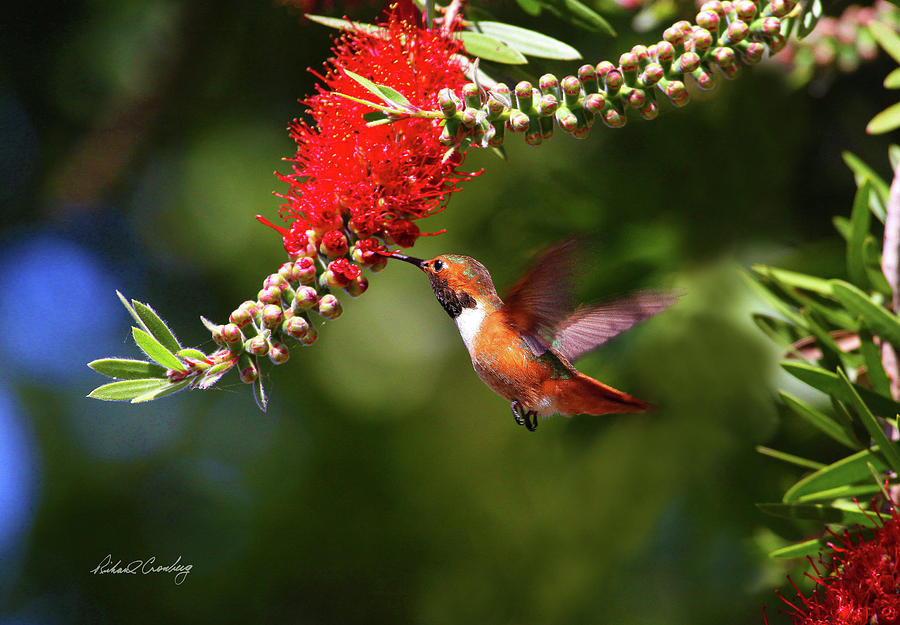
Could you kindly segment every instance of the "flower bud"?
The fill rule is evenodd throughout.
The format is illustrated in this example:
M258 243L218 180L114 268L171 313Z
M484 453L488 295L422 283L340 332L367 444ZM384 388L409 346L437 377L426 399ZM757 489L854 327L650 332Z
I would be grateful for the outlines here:
M621 72L617 69L613 69L606 73L605 80L606 89L607 93L614 94L618 92L624 83L624 78Z
M367 279L362 276L358 276L357 278L353 279L349 285L345 289L347 293L354 297L357 297L361 295L368 289L369 283Z
M258 292L258 300L262 305L278 303L281 299L281 289L273 286L269 286L262 289Z
M211 335L213 340L216 344L223 347L226 343L225 339L222 333L223 325L218 325L213 327L211 331Z
M283 322L282 329L283 333L297 339L302 339L308 333L310 326L307 320L301 316L294 316L293 318L287 319Z
M516 132L524 132L530 127L530 118L525 114L519 111L511 112L509 123L512 129Z
M272 287L282 290L289 285L287 281L280 273L273 273L266 277L263 284L263 288L267 288Z
M598 79L604 79L607 74L616 67L610 62L608 61L602 61L597 64L595 69Z
M556 121L565 132L573 133L578 127L578 119L568 108L560 108L556 113Z
M307 286L302 286L297 289L292 305L292 309L295 314L310 309L318 303L318 293L314 288Z
M541 97L538 106L538 113L545 116L553 115L557 109L559 105L557 98L550 94L548 94Z
M530 82L522 81L515 86L515 94L519 109L523 111L530 110L533 104L533 88Z
M269 349L269 343L268 339L269 335L269 331L267 330L245 341L244 346L245 351L257 356L267 355Z
M275 341L271 345L268 356L271 362L276 365L280 365L285 363L289 360L290 354L289 348L282 342Z
M450 88L445 88L440 90L438 97L438 102L442 112L445 117L451 117L455 114L462 103Z
M596 81L597 74L595 68L589 64L585 64L580 67L577 73L578 78L584 88L586 94L596 93L598 89L597 79Z
M728 27L725 33L725 37L728 42L732 44L740 42L746 37L749 32L749 26L743 22L739 21L733 21Z
M301 257L315 257L317 252L318 240L313 230L307 229L307 223L298 220L292 224L289 233L284 236L284 246L289 255L294 259Z
M293 281L303 284L310 284L315 281L316 271L315 262L310 258L303 257L297 260L294 264L294 268L292 274Z
M637 55L630 52L627 52L620 55L619 64L620 67L623 72L632 72L637 70L639 62Z
M319 301L317 310L320 315L328 319L337 319L342 313L342 307L339 300L332 294L325 294Z
M253 317L251 310L249 308L242 305L231 313L229 317L230 322L240 328L246 327L248 323L250 323Z
M315 327L310 326L309 330L305 336L300 340L303 344L308 346L314 344L318 338L318 332Z
M712 32L717 32L720 19L719 15L715 12L710 10L705 10L699 12L695 17L697 25L706 30Z
M243 341L243 336L239 327L235 323L230 323L222 326L222 336L227 345L233 345Z
M746 23L751 23L756 14L757 8L755 3L751 0L739 0L734 5L739 19Z
M610 107L603 115L603 119L607 126L614 128L622 127L626 124L627 120L624 114L621 113L613 107Z
M368 268L373 272L379 272L385 269L387 265L387 257L383 257L372 265Z
M359 266L350 262L345 258L341 258L330 262L323 276L326 280L328 286L332 288L346 288L352 281L360 276L361 270Z
M380 252L385 249L383 245L373 238L367 238L357 241L354 245L351 251L351 258L361 266L370 267L385 258Z
M587 95L584 99L583 104L584 108L592 114L597 115L601 113L606 103L605 95L601 93L593 93Z
M269 304L264 306L261 312L261 317L263 326L270 329L273 329L280 325L284 316L283 312L280 306L273 304Z
M278 274L282 276L288 284L294 282L293 274L294 272L294 262L290 261L282 264L278 270Z
M348 243L344 234L338 230L331 230L325 233L319 246L319 251L328 258L335 258L343 256L348 252Z
M259 378L259 371L255 362L245 354L241 356L239 364L240 370L240 378L243 383L248 384L254 383Z

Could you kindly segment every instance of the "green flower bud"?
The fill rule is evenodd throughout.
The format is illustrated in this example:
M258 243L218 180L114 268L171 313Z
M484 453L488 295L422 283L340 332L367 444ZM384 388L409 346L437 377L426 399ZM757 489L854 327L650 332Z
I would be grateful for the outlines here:
M466 83L462 89L462 95L467 107L472 108L479 108L482 104L481 99L481 95L479 87L473 83Z
M452 90L448 88L440 89L438 96L438 103L444 116L447 118L453 117L462 104L462 103Z
M315 281L316 273L316 269L314 261L310 258L304 257L295 261L292 276L292 283L311 284Z
M757 10L756 4L751 0L740 0L734 4L738 18L745 23L751 23L756 14Z
M577 73L578 78L584 89L586 96L597 92L599 87L597 81L597 73L595 69L592 65L586 64L580 67Z
M541 97L538 107L538 111L540 115L545 116L553 115L559 106L559 102L555 96L548 94Z
M318 313L322 316L328 319L336 319L341 316L343 311L339 300L332 294L326 294L320 298L317 309Z
M308 333L310 326L306 318L299 316L294 316L293 318L287 319L283 322L282 329L283 333L297 339L302 339Z
M222 326L222 337L229 346L236 344L243 341L243 336L239 327L235 323L230 323Z
M515 90L516 99L518 104L517 108L523 111L527 111L531 109L533 105L533 88L530 82L522 81L516 85Z
M271 362L276 365L280 365L285 363L289 360L290 354L289 348L283 343L275 341L271 345L268 356Z
M239 361L240 375L241 381L246 384L252 384L259 378L259 371L257 366L254 361L245 354L242 354Z
M318 338L318 332L316 328L312 326L310 326L309 330L305 336L300 340L303 344L308 346L314 344Z
M369 283L365 277L360 276L351 281L351 282L345 289L347 293L354 297L357 297L361 295L368 289Z
M282 276L286 281L288 283L295 283L294 276L294 262L286 262L280 266L278 270L278 274Z
M617 93L624 84L624 78L621 72L615 68L606 73L604 80L607 93L613 95Z
M281 290L288 285L287 280L279 273L274 273L266 277L263 284L263 288L276 288L280 291Z
M260 290L258 294L258 300L261 305L278 303L281 299L281 289L273 286L267 286Z
M267 355L269 348L269 331L267 330L245 341L244 346L245 351L257 356Z
M282 309L279 305L269 304L264 306L261 312L261 317L262 323L266 328L273 329L280 325L284 316Z
M292 305L293 312L298 313L310 309L318 303L318 293L313 287L303 286L297 289Z
M514 111L510 116L509 122L511 129L517 132L524 132L530 127L530 118L525 114L519 111Z
M584 98L583 105L585 109L594 115L597 115L601 114L606 104L606 98L604 94L600 93L593 93L588 95Z

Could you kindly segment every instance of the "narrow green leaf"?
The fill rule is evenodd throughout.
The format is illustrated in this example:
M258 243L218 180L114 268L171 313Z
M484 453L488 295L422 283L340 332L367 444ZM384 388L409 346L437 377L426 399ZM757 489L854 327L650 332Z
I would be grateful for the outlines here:
M874 344L871 333L864 329L859 332L860 340L860 351L864 359L868 379L875 391L884 396L891 396L890 383L883 366L880 347Z
M116 293L121 302L126 308L136 323L144 330L149 333L151 332L146 326L144 322L134 309L131 303L124 296L120 291L116 290Z
M487 60L505 64L527 64L527 59L518 51L501 41L480 33L468 31L457 33L463 43L468 54Z
M889 73L884 80L883 85L886 89L900 89L900 68L896 68Z
M813 31L819 20L822 15L823 11L821 0L806 0L806 5L803 10L798 21L797 32L797 37L802 40Z
M824 550L828 550L828 543L834 539L830 537L822 537L824 538L813 539L789 545L775 550L769 553L769 557L776 559L780 559L799 558L814 555Z
M211 367L199 379L195 381L194 386L201 390L205 390L211 387L219 381L223 376L229 372L234 365L234 361L227 361Z
M780 363L782 368L795 377L815 388L844 402L851 403L850 395L837 374L824 370L819 367L805 363L790 361L784 361ZM900 404L869 389L854 385L855 390L862 396L869 406L879 414L896 414L900 409Z
M801 315L781 297L779 293L774 290L761 278L754 278L748 274L744 273L745 280L752 289L789 322L802 330L803 336L808 336L809 333L805 326L805 321Z
M609 22L595 11L583 3L578 0L545 0L541 3L550 10L561 17L575 24L593 31L602 32L609 36L615 37L616 33Z
M867 179L857 190L854 201L851 216L851 226L850 235L847 242L847 268L850 279L857 285L864 288L868 286L868 279L865 271L864 242L869 233L870 225L869 195L871 191L871 184Z
M381 111L370 111L363 114L363 119L370 123L378 121L389 121L390 119L386 114Z
M311 21L325 26L331 28L342 30L357 30L367 34L387 38L387 30L381 27L367 23L353 21L320 15L306 13L305 17Z
M834 297L853 315L861 317L864 324L875 334L900 349L900 321L897 317L882 306L873 302L867 294L852 284L839 280L831 280Z
M177 392L187 387L191 380L188 379L173 383L169 383L163 387L155 390L150 390L132 399L130 403L141 403L163 397Z
M793 485L784 495L782 501L786 503L797 502L799 498L830 489L844 488L862 481L870 481L870 476L867 463L872 462L879 470L883 470L887 467L874 450L865 449L835 462L803 478Z
M527 14L533 16L538 16L541 12L541 4L535 0L516 0L516 2L523 11Z
M841 425L823 412L783 391L778 391L787 408L836 441L854 450L859 448L858 442L849 434L845 430Z
M166 378L166 369L155 363L145 361L130 359L121 359L107 358L105 359L100 359L87 363L89 367L98 372L109 377L125 380L156 378Z
M802 467L814 470L818 470L826 466L821 463L784 452L779 451L765 446L757 445L755 449L758 453Z
M855 408L860 419L890 467L896 473L900 473L900 452L895 444L888 440L880 424L847 378L843 371L838 370L838 374L851 396L850 404Z
M266 392L262 379L263 377L260 373L253 385L254 397L257 404L261 411L265 413L267 410L269 399L267 391ZM258 372L259 370L258 361L256 356L251 357L256 365Z
M751 316L756 325L773 340L784 347L789 348L800 339L804 338L795 326L781 319L760 313L755 313Z
M866 132L870 134L883 134L894 130L900 126L900 102L892 105L875 115L869 122L866 127Z
M378 85L366 78L349 70L341 69L345 74L350 77L366 89L390 105L406 110L411 110L411 106L408 100L401 94L392 88L384 85ZM341 94L350 99L355 98Z
M888 149L889 155L889 163L892 171L896 171L897 167L900 166L900 147L896 144L890 144ZM900 72L900 68L898 68L897 72Z
M162 388L169 384L167 380L162 380L158 378L146 379L124 380L107 384L94 389L87 397L92 398L109 401L117 401L130 400L150 391Z
M506 43L523 54L536 57L563 60L575 60L583 58L579 52L570 45L538 32L512 25L494 21L477 21L473 23L476 31L484 34Z
M144 321L144 325L150 334L160 342L167 349L172 352L176 352L181 349L181 346L173 333L152 307L136 300L132 300L135 312Z
M828 524L838 524L848 526L858 525L863 526L873 526L877 524L877 517L872 514L867 514L861 510L840 508L821 504L813 504L757 503L757 507L762 511L768 514L785 518L817 521Z
M150 358L162 366L170 369L174 369L178 371L185 371L184 365L174 354L164 347L161 343L146 332L136 327L132 327L132 334L135 341L142 351Z
M178 356L200 360L204 360L208 357L203 351L193 348L184 348L177 351L176 354Z
M864 255L866 263L866 272L871 288L886 297L890 297L892 292L881 268L881 251L882 243L870 234L864 242Z
M838 232L840 236L846 240L849 239L851 226L850 225L850 221L845 217L839 216L835 216L832 218L832 222L835 228Z
M764 265L752 265L751 270L764 277L768 277L790 286L827 296L831 296L831 284L828 280L805 274L788 270L776 268Z
M894 28L877 20L873 20L868 23L868 28L871 34L882 48L900 65L900 38Z
M796 502L801 503L816 501L833 501L839 499L849 499L863 497L867 497L876 493L880 490L876 484L865 484L853 486L841 486L812 493L810 493L797 497Z
M862 185L868 179L871 183L876 193L870 198L871 203L870 208L875 216L883 223L885 219L887 200L888 202L889 187L885 181L860 159L850 152L846 151L841 154L845 162L854 174L854 176L857 186Z

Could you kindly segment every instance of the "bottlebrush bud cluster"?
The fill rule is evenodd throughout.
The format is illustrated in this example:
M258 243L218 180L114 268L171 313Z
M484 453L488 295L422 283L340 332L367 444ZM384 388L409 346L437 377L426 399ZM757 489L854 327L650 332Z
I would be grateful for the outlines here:
M878 46L869 29L869 24L876 20L900 32L900 9L885 0L877 0L871 7L848 6L838 17L822 17L813 32L804 39L792 39L782 52L775 56L775 60L794 67L790 75L795 83L805 83L815 76L834 68L844 72L852 72L863 62L872 60L878 56Z
M711 0L703 4L694 22L679 21L664 32L662 41L649 46L638 45L620 56L618 65L606 61L581 67L576 74L561 79L549 74L542 76L537 86L525 81L518 83L512 93L503 83L484 91L472 83L463 86L461 98L447 87L439 93L440 112L445 119L440 142L463 150L470 144L484 147L502 145L506 131L524 133L526 142L534 146L552 136L554 125L577 138L585 138L597 118L609 127L616 128L626 125L628 109L634 109L643 119L650 120L658 116L660 93L678 108L687 104L690 96L685 82L690 78L703 90L713 89L720 75L733 79L742 63L755 65L767 51L772 55L783 48L792 23L793 0L772 0L768 2L749 0Z

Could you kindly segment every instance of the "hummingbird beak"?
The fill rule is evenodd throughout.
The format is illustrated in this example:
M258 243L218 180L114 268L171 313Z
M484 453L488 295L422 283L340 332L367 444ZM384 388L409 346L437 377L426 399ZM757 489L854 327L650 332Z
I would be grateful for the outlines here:
M390 258L401 260L415 265L420 268L422 268L424 264L424 260L413 257L407 256L395 252L387 256Z

